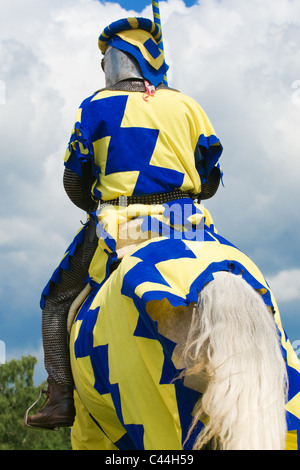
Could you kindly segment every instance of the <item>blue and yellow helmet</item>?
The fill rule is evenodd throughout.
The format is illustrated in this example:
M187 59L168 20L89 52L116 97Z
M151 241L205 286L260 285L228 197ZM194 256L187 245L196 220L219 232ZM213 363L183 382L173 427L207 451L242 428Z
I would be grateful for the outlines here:
M165 61L163 49L159 47L162 37L161 29L159 25L146 18L141 18L133 17L119 20L112 23L103 30L98 40L98 46L103 55L109 46L113 47L131 55L136 59L142 72L144 78L150 81L155 87L162 82L167 71L168 67Z

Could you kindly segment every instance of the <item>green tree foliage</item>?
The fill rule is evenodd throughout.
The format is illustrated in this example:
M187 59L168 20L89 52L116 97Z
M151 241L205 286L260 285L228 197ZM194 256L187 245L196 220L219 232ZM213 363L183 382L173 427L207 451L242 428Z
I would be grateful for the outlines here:
M24 426L24 415L27 408L37 399L40 388L46 388L46 383L42 384L38 388L34 386L33 379L34 367L37 361L35 357L31 356L27 356L19 360L13 360L8 363L0 365L0 450L71 450L69 431L68 429L61 429L58 431L48 431L32 429Z

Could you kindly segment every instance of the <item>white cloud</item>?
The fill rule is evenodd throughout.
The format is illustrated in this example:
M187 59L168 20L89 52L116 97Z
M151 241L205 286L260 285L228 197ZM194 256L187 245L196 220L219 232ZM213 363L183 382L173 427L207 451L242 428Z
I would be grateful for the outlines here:
M161 11L166 59L170 67L168 77L170 85L194 97L207 112L224 146L222 165L224 172L225 189L221 188L215 198L205 204L212 214L218 230L248 253L265 273L271 276L280 298L296 298L299 284L299 246L297 232L300 224L298 207L300 166L299 153L300 104L294 98L296 90L291 85L300 78L298 65L300 61L299 35L300 31L300 2L296 0L222 0L208 0L188 9L181 0L161 1ZM71 204L62 187L62 157L70 135L77 107L84 98L104 85L97 40L104 27L112 21L134 14L113 3L103 3L93 0L12 0L1 5L0 30L0 83L6 99L0 99L1 189L0 237L3 301L8 302L22 321L21 300L7 298L9 292L23 292L23 311L38 310L38 286L47 281L84 218L84 214ZM150 4L139 16L152 17L152 10Z
M289 270L285 270L281 271L273 277L268 279L268 283L273 292L276 299L279 302L293 301L300 298L300 269L293 269Z
M212 201L207 201L206 206L212 209L217 227L251 255L258 255L257 262L263 263L263 268L274 272L279 269L283 254L291 253L288 263L297 264L299 259L291 250L298 249L293 235L293 243L279 244L287 235L288 227L298 227L300 221L296 203L300 197L299 177L300 173L298 129L300 125L300 108L294 103L292 85L299 75L300 50L297 39L300 32L300 3L278 0L271 2L229 0L221 2L203 2L186 14L172 13L164 27L166 50L173 69L169 74L171 84L196 98L208 113L224 146L224 151L221 163L224 173L225 190L220 191Z

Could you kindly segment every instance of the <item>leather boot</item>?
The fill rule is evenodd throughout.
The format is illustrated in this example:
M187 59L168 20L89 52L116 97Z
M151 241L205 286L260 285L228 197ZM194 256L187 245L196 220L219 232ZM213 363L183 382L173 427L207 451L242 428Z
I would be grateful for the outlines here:
M25 415L25 425L31 427L53 430L62 427L69 427L73 425L75 414L75 409L73 397L73 386L66 385L62 385L55 383L49 383L47 391L45 391L47 397L43 406L35 415L29 416Z

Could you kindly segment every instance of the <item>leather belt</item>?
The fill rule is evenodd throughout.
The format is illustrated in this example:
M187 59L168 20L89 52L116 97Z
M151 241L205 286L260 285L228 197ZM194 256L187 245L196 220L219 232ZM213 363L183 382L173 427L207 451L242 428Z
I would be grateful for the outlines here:
M195 199L197 196L187 192L183 192L178 189L170 192L160 193L156 193L140 196L119 196L118 198L105 201L101 200L101 206L108 205L114 205L127 206L131 204L142 204L146 205L157 204L161 204L169 202L177 199L181 199L186 198Z

